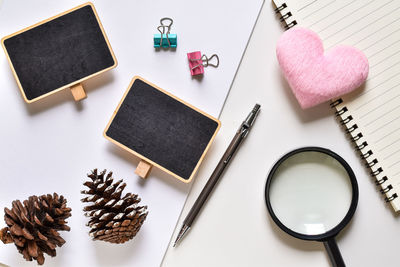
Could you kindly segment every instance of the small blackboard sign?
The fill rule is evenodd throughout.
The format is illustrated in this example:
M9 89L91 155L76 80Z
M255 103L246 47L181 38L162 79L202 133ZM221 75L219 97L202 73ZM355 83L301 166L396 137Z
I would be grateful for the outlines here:
M139 77L134 77L107 126L103 135L109 140L143 159L136 172L140 176L144 178L147 174L138 169L145 165L158 167L184 182L189 182L193 177L220 127L220 122L216 119L181 100L153 84Z
M80 83L89 78L115 67L117 62L94 7L92 3L87 3L3 38L2 44L11 68L26 102L30 103L66 88L71 88L75 100L80 100L87 97Z

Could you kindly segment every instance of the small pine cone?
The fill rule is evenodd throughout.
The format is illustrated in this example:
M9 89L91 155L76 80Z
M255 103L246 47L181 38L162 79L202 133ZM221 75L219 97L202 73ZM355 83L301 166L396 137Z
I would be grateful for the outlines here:
M90 190L84 190L80 193L90 195L80 200L83 202L93 202L84 207L85 215L91 219L87 224L91 229L89 235L95 240L101 240L116 244L123 243L133 238L140 229L147 216L147 206L137 206L141 199L135 194L127 193L124 197L120 197L126 185L122 179L114 183L111 171L106 176L106 170L98 174L97 169L87 176L91 179L83 184Z
M53 195L31 196L26 200L22 204L20 200L13 201L11 210L7 208L4 209L5 213L4 219L8 226L0 230L0 240L4 243L15 243L18 250L23 256L28 261L36 260L39 265L44 264L44 252L53 257L56 256L56 246L60 247L66 242L57 231L71 231L65 220L71 216L71 209L66 206L67 200L62 196L58 196L55 192Z

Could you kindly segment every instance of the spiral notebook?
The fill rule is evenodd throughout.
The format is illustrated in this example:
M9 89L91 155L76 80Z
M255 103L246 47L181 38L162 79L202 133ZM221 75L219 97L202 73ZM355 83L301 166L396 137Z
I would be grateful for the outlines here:
M336 109L335 113L339 118L340 123L345 126L350 139L355 145L371 174L375 179L386 202L390 202L395 211L400 211L400 69L400 1L390 0L344 0L340 1L330 0L273 0L278 14L286 29L299 25L303 27L309 28L319 34L327 50L339 44L355 46L366 54L370 64L370 71L369 76L363 88L332 102L331 107Z

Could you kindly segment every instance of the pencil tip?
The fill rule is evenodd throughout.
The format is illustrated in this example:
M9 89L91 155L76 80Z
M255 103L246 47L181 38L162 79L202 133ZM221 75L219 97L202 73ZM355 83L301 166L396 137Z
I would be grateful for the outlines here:
M185 224L184 224L181 229L173 245L173 247L177 247L176 246L184 236L186 233L190 228L190 227Z

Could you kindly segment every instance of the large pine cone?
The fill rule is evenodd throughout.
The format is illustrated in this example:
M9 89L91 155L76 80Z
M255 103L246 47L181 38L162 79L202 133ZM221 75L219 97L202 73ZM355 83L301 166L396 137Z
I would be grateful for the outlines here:
M90 189L82 191L80 193L91 195L82 199L82 202L94 202L84 207L85 215L90 218L87 225L91 228L89 235L95 240L101 240L113 243L123 243L133 238L140 229L147 216L147 206L137 206L141 199L135 194L128 193L121 198L122 192L126 186L122 179L114 183L111 171L105 177L106 170L98 174L96 168L88 177L92 179L83 184Z
M7 208L4 209L5 213L4 219L8 226L0 230L0 239L5 244L14 242L18 250L27 261L37 260L38 264L42 265L45 261L43 253L46 253L52 257L56 256L56 246L60 247L66 242L57 231L69 231L70 229L67 225L66 219L71 216L71 209L66 206L67 201L63 196L59 196L55 193L53 194L43 195L39 197L35 196L30 197L22 203L18 200L13 201L11 210Z

